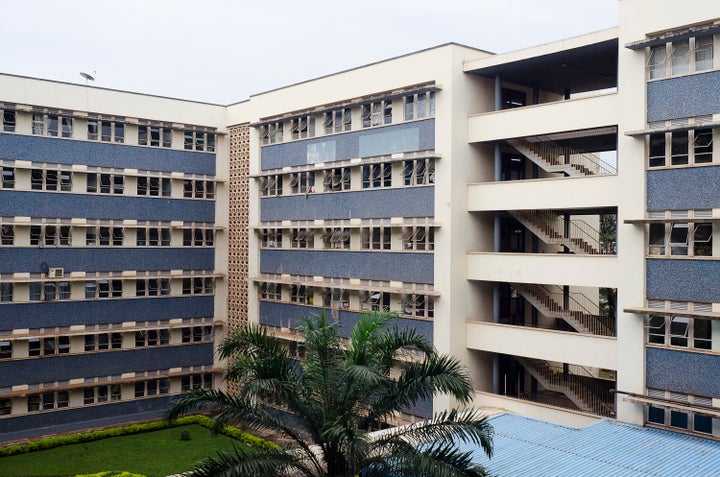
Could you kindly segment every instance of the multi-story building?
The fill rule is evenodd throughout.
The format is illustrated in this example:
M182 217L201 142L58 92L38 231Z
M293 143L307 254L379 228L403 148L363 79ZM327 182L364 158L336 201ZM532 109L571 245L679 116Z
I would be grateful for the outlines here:
M160 414L168 396L190 386L208 384L219 364L212 359L211 342L228 326L247 320L269 326L302 359L303 348L292 332L300 317L325 310L346 334L362 311L386 309L397 311L396 326L416 328L441 351L458 356L470 369L477 389L474 405L496 407L577 426L604 417L720 438L720 343L719 246L713 244L720 208L714 186L720 154L712 145L720 119L720 7L707 0L688 6L667 2L660 13L649 0L620 0L620 27L498 56L458 44L448 44L263 93L224 107L9 76L0 77L5 122L0 144L4 180L0 198L3 233L0 268L4 304L0 304L0 373L12 382L0 382L0 422L10 431L89 419L126 420ZM408 410L399 420L411 420L453 403L441 397Z
M2 233L0 260L0 435L4 439L161 416L171 395L197 385L211 385L219 367L212 348L226 316L226 205L225 168L218 168L216 157L226 155L225 108L218 106L5 75L1 77L2 103L0 214Z

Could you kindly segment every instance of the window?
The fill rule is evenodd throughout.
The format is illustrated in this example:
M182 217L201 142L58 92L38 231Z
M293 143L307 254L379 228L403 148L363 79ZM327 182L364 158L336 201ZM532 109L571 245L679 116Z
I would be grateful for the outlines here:
M328 228L324 230L322 235L324 248L329 249L349 249L350 247L351 232L349 228Z
M263 145L279 143L283 142L283 122L275 122L260 126L260 132L261 144Z
M183 196L186 198L196 198L215 199L215 185L214 181L196 180L184 180L183 189Z
M350 108L343 108L325 112L324 126L325 134L330 134L345 131L350 131L352 128L352 113Z
M195 228L191 229L183 229L183 246L193 246L197 247L206 246L210 247L214 245L214 229L210 228Z
M392 183L392 163L382 163L380 164L371 164L362 166L362 174L363 180L362 185L363 189L372 188L391 187Z
M170 295L170 280L167 278L162 278L158 279L140 279L136 280L136 296L151 296Z
M283 191L283 175L271 175L269 176L264 176L260 178L260 184L261 196L275 196L282 195Z
M5 189L11 189L15 187L15 169L10 167L2 167L2 182L0 186Z
M196 326L194 327L190 327L182 328L182 343L197 342L212 342L214 338L213 326Z
M2 225L0 228L0 245L14 245L14 225Z
M184 392L188 391L192 389L196 389L204 387L207 388L212 388L213 382L213 375L210 373L206 373L204 374L197 374L182 376L181 381L181 391Z
M136 229L136 246L147 246L151 247L164 246L171 246L171 231L169 228L161 227L148 227L146 228L140 228Z
M183 278L182 283L182 295L210 295L214 293L214 277L195 277L193 278Z
M30 301L48 301L65 300L70 299L70 283L67 281L58 282L52 281L46 282L30 282L29 287L30 291L29 296Z
M45 170L35 169L31 171L31 189L36 190L55 191L62 190L60 191L70 192L72 187L72 173L69 171Z
M117 384L112 385L107 385L89 388L84 388L83 393L83 404L88 405L88 404L101 403L111 401L119 401L121 398L121 385Z
M275 301L281 301L281 292L282 288L280 284L277 283L261 282L258 288L258 291L261 299Z
M51 410L57 408L65 408L69 406L69 395L68 391L57 391L53 392L46 392L38 394L32 394L27 396L28 412L35 412L47 410Z
M32 116L32 134L37 135L44 135L45 127L45 120L43 114L34 113Z
M290 230L290 244L292 248L314 248L314 229L309 229L295 228Z
M84 350L87 352L98 351L112 349L122 349L122 337L121 333L102 333L98 334L85 335L84 338L85 345Z
M70 338L67 336L58 336L60 337L30 338L28 341L28 356L43 356L59 354L68 354L70 351Z
M403 314L409 316L421 318L434 318L434 297L430 296L413 294L407 294L402 296L403 310Z
M149 177L137 177L137 195L147 195L156 197L160 196L167 197L171 197L171 179L167 178Z
M10 415L12 411L12 401L9 399L2 398L4 399L0 399L0 415Z
M306 138L315 136L315 116L304 116L299 118L293 118L291 121L291 134L293 140Z
M337 168L329 169L325 171L324 188L325 192L345 191L351 189L351 169L346 167Z
M86 229L86 246L123 246L124 240L124 231L122 227L108 227L102 226L100 227L90 227Z
M392 100L386 100L382 101L376 101L362 105L362 127L364 128L382 125L383 124L388 124L392 123Z
M434 90L429 92L425 92L405 96L405 120L408 121L415 119L422 119L426 117L434 117L435 113L435 94Z
M649 225L649 240L648 255L671 255L688 256L712 256L712 243L713 235L711 223L653 223Z
M122 280L115 279L111 280L104 279L106 280L90 281L85 281L85 298L88 299L101 298L122 297L123 289Z
M87 174L86 190L88 193L115 194L123 194L124 190L124 179L122 175L104 174Z
M13 110L3 110L3 132L15 132L16 124L16 112Z
M168 126L150 125L152 126L142 125L138 125L138 144L146 146L168 148L172 147L172 128Z
M135 331L135 347L147 347L170 344L170 333L169 329L161 329L157 330L151 330Z
M70 226L58 226L47 225L43 226L30 226L30 245L45 246L71 246L71 241Z
M202 131L186 130L183 135L184 137L184 150L192 150L212 152L215 150L216 134Z
M314 192L315 180L315 171L308 171L295 173L289 175L289 186L292 194L305 194Z
M428 158L424 159L420 159L404 161L404 183L406 186L434 184L435 169L434 160L435 159Z
M262 229L261 236L261 247L266 248L282 248L283 244L282 241L282 237L283 233L281 229Z
M13 283L9 282L0 282L0 302L9 302L13 301Z
M390 294L378 291L363 291L360 295L360 304L361 310L384 311L390 311Z
M124 143L125 131L125 123L118 121L105 119L101 120L92 117L88 119L87 126L87 140L97 140L99 139L104 142L109 142Z
M647 330L647 343L658 345L705 350L712 350L711 320L707 319L676 316L670 316L650 315L648 319Z
M429 226L418 226L416 227L410 227L405 230L402 237L404 250L427 251L434 250L434 228Z
M390 227L364 227L361 232L361 245L362 249L385 250L391 250L391 238L392 236Z
M345 289L333 288L325 288L323 295L323 306L327 308L338 308L349 309L349 297L350 295L349 290Z
M32 134L37 135L60 136L66 138L71 138L73 134L73 118L66 116L59 116L56 114L51 114L33 113L32 118Z
M150 396L169 393L170 387L170 383L169 378L159 378L161 379L156 379L144 381L139 381L135 383L135 390L134 395L137 399L139 397Z
M12 358L12 341L0 341L0 359L8 359Z
M648 388L648 395L668 402L666 407L662 407L652 404L648 404L646 418L647 423L662 427L680 429L701 435L713 435L713 427L717 428L720 423L720 419L705 414L702 409L689 410L686 408L695 406L712 407L712 397L695 396ZM673 402L677 402L677 406L683 409L673 408Z
M313 287L308 287L304 285L291 285L290 290L290 301L292 302L312 305L314 301L313 293L314 291Z
M649 47L647 67L649 80L664 78L668 76L676 76L713 69L713 35L706 35L697 37L678 40L664 44Z

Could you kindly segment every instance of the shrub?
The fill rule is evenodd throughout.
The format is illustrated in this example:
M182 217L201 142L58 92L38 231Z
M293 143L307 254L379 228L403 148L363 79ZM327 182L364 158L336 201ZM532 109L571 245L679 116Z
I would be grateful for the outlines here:
M214 427L214 421L209 417L197 414L180 418L170 423L163 421L156 421L152 422L86 432L64 436L46 438L20 445L12 445L0 448L0 457L8 456L49 449L64 445L82 443L107 438L152 431L191 424L197 424L210 429ZM272 448L280 448L276 444L254 436L234 427L226 425L221 429L220 433L246 444L267 449ZM122 473L111 473L109 474L93 474L93 476L108 477L132 477L136 474Z
M180 435L180 440L183 441L190 441L191 439L191 437L189 431L186 429L182 431Z

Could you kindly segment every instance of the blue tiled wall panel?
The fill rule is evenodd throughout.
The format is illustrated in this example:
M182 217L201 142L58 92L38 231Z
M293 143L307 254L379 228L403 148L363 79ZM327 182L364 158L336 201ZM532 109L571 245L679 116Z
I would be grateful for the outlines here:
M21 216L63 218L120 219L153 220L171 221L176 220L200 222L214 222L215 212L215 201L156 198L127 197L107 195L94 195L4 190L0 192L0 216Z
M328 193L266 198L261 199L261 221L294 220L327 219L370 218L409 217L434 217L434 186L424 186L420 187L370 190L364 191Z
M261 169L263 170L321 162L328 162L347 159L421 150L432 150L435 146L434 119L418 121L390 126L368 129L330 136L261 147Z
M4 159L20 160L64 164L80 164L94 166L173 172L180 172L209 175L215 175L215 154L197 152L105 143L88 141L78 141L47 137L10 134L0 134L0 157ZM76 131L77 134L84 131Z
M300 318L320 314L322 309L318 307L288 304L284 303L261 301L259 310L260 314L260 323L266 325L279 326L291 328L296 328L300 322ZM430 321L425 321L402 318L393 319L392 326L396 326L400 329L415 328L419 334L431 342L433 341L433 323ZM340 326L340 335L347 338L361 315L359 313L340 310L339 320Z
M433 253L372 252L332 251L308 250L261 250L260 268L262 273L284 273L309 276L321 276L378 280L388 280L423 283L433 283L434 272Z
M0 303L0 330L69 326L81 324L96 324L119 323L126 321L166 320L176 318L212 317L214 309L214 296L184 296L182 297L168 297L77 301L34 302L30 303Z
M647 118L648 122L713 114L720 112L720 71L709 72L650 82L647 85Z
M141 372L200 365L213 365L213 343L202 343L177 346L133 349L111 352L85 353L74 355L61 355L49 357L17 360L0 363L0 376L3 376L3 386L9 386L68 380L76 378L115 375L119 375L125 372Z
M720 261L706 260L684 260L647 258L646 263L647 281L647 298L654 299L700 302L720 302Z
M720 398L720 381L718 377L718 369L720 369L720 355L714 355L667 349L662 349L647 347L646 352L646 375L647 387L701 396Z
M681 168L677 169L653 170L647 172L647 210L683 210L703 208L715 208L720 207L720 167L711 166L707 167Z
M29 248L3 247L0 251L0 273L29 272L39 272L46 271L46 267L63 267L66 273L74 271L93 272L97 271L150 270L214 270L214 248L122 248L118 247L100 248L28 247Z
M14 437L28 438L60 432L76 431L89 428L162 417L169 406L171 396L164 395L155 397L124 402L120 402L47 412L19 416L0 420L0 441L4 440L11 432Z

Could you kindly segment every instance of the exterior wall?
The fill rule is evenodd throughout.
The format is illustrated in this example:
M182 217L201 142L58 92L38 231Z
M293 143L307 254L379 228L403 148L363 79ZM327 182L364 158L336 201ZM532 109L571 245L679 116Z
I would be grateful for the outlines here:
M13 238L0 244L0 282L13 288L0 304L0 342L6 350L0 360L0 401L4 410L0 418L0 441L161 416L170 396L194 385L211 385L219 364L215 362L213 334L226 319L223 273L227 244L222 228L227 226L225 172L227 149L222 133L225 125L225 107L5 75L0 75L0 110L15 112L14 132L3 125L0 135L0 166L14 174L14 181L0 186L0 216L3 227L13 229ZM120 243L103 243L86 231L102 230L121 230ZM58 124L58 135L53 138L50 119L53 114L73 119L69 131ZM169 234L153 245L148 237L140 239L140 228ZM50 182L48 171L66 174L70 181L64 188ZM100 187L103 174L122 183L108 193ZM185 243L188 229L192 237L195 229L203 231L201 242ZM58 242L59 228L68 228L67 244ZM96 190L92 191L87 177L98 173ZM143 145L138 130L147 126L147 144ZM35 117L42 118L43 130L35 130ZM157 190L150 192L150 178L157 178ZM158 145L154 145L153 128L158 128ZM107 139L102 121L111 124ZM94 138L90 121L97 121ZM34 229L42 231L40 237L33 238ZM122 132L114 126L124 124Z

